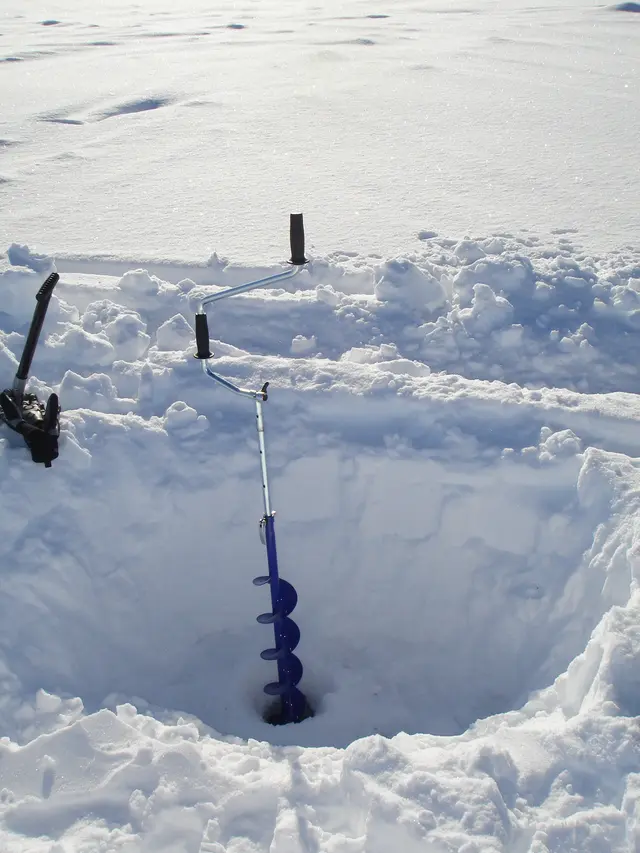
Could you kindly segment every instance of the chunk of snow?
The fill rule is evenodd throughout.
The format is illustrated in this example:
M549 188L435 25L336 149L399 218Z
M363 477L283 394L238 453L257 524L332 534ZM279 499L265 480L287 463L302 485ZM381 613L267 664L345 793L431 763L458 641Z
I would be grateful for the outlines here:
M461 241L455 246L454 251L455 256L464 263L469 264L473 263L478 260L485 257L485 252L477 242L467 239Z
M195 333L193 328L181 314L176 314L160 325L157 330L156 335L156 344L158 349L166 351L184 351L194 344L195 340Z
M511 326L514 310L510 302L506 299L495 294L491 287L485 284L478 283L473 286L474 294L470 308L462 309L458 315L462 323L472 336L486 335L498 329L503 329Z
M16 266L24 266L38 273L47 274L54 270L54 263L52 258L46 254L36 253L31 251L28 246L12 243L7 252L10 263Z
M395 260L388 262L381 267L381 275L374 288L375 297L380 301L400 305L419 310L424 309L431 312L444 305L446 301L446 293L440 281L408 260Z
M317 349L317 342L315 336L312 336L308 338L302 335L296 335L292 341L290 350L293 355L300 355L307 354Z
M206 417L202 415L198 415L197 411L182 401L176 401L165 411L164 420L165 429L172 432L179 432L184 435L196 435L208 429L209 425Z

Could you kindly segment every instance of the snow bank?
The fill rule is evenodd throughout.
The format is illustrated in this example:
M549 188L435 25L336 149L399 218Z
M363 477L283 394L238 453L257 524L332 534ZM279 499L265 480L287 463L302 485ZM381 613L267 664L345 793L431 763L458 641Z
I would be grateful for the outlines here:
M241 350L288 357L353 358L353 350L381 346L379 362L400 359L410 374L412 361L432 372L444 372L472 379L497 380L530 388L562 387L583 393L636 392L640 389L637 367L640 357L637 332L640 327L640 254L634 251L594 257L563 237L552 245L503 237L461 242L430 238L421 254L384 262L317 259L295 280L295 291L254 292L217 306L211 326L212 335ZM153 265L153 274L141 269L125 271L123 263L58 259L57 270L68 274L59 290L73 306L56 309L73 313L61 316L46 360L58 369L84 347L86 367L143 359L149 346L168 352L187 348L194 309L206 285L234 285L251 277L252 271L220 260L209 266ZM8 319L3 323L0 313L0 344L8 333L27 325L31 302L20 282L38 278L13 266L3 273ZM46 261L21 246L18 260L37 271ZM73 286L74 282L92 283L92 288ZM78 324L78 305L83 313Z
M619 297L626 307L609 316L620 331L633 322L633 285L604 283L618 259L599 261L600 274L583 285L552 283L551 260L476 255L468 244L439 264L425 258L371 268L367 293L339 289L346 271L326 261L311 265L295 293L282 290L238 298L211 314L218 370L250 386L272 381L265 419L282 573L298 590L305 688L317 715L297 726L273 728L261 720L272 666L258 657L270 638L254 619L265 607L264 592L250 585L266 564L256 525L262 510L252 408L205 380L193 359L192 311L201 292L226 282L224 268L217 268L215 285L169 282L139 270L123 278L63 273L35 364L34 387L59 390L64 411L60 457L51 471L39 470L3 431L0 441L1 479L0 722L3 732L0 807L8 850L153 849L211 851L238 850L507 850L558 851L578 836L583 850L625 849L636 821L638 749L632 719L638 712L637 516L639 485L636 397L517 387L441 373L421 353L436 328L445 353L459 340L500 342L481 353L502 351L505 372L523 340L549 347L533 307L538 289L598 287L602 305ZM39 275L13 266L0 277L0 287L20 310L1 318L5 384L9 383ZM594 365L608 363L613 332L595 352ZM568 385L579 385L582 367L575 359ZM535 386L539 371L534 359L527 378Z
M78 449L65 455L64 477L31 498L40 474L26 466L9 499L28 508L19 524L13 512L3 542L7 570L2 619L6 655L14 645L38 648L38 654L11 663L25 687L81 696L88 708L101 707L109 694L138 695L154 705L190 712L222 732L280 742L342 746L375 730L390 736L399 731L458 734L479 718L520 706L532 689L547 686L584 648L589 635L611 602L600 591L610 569L601 559L582 560L606 511L589 503L578 486L586 466L572 432L550 434L537 447L501 454L495 451L458 462L447 453L371 446L360 450L305 427L280 437L273 416L268 423L283 576L295 583L301 600L295 615L304 629L300 652L305 664L305 684L317 711L315 719L298 727L273 730L260 722L266 699L260 692L271 671L257 656L269 638L254 619L266 603L249 582L265 565L256 525L260 512L259 469L250 442L251 412L230 414L214 423L178 402L149 424L135 416L100 415L87 411L67 414ZM581 596L562 597L571 583L582 586ZM343 400L343 417L349 418L349 401Z

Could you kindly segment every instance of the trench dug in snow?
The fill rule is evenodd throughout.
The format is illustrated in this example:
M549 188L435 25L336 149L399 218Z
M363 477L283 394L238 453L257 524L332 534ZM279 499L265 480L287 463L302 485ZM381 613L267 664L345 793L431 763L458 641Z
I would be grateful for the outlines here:
M223 421L191 438L143 425L141 421L85 412L74 415L78 439L92 454L91 464L70 444L46 490L26 462L18 492L29 493L26 511L14 505L14 540L3 543L12 563L3 588L1 640L24 687L80 696L88 710L125 700L193 714L223 734L307 745L344 744L373 732L460 733L477 719L522 705L531 691L548 685L582 649L604 609L588 591L584 553L592 545L596 521L581 507L577 485L582 459L575 454L541 463L537 454L494 454L461 461L452 454L349 445L302 428L294 435L272 431L269 441L281 574L296 586L300 603L292 615L303 631L297 653L306 667L302 687L315 707L316 717L297 726L273 728L260 719L267 703L261 687L274 677L275 664L262 661L258 652L272 644L271 628L257 624L254 617L269 607L268 592L251 586L252 576L265 573L265 556L256 525L263 509L254 435L231 430Z

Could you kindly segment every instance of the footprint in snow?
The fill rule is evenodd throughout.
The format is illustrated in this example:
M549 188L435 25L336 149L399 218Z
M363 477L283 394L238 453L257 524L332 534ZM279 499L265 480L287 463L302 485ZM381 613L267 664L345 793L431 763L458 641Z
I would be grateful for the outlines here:
M155 97L132 100L107 109L96 115L95 121L99 121L118 116L155 110L173 103L175 99L164 96L159 97Z
M44 116L40 118L40 121L57 124L70 125L83 125L84 121L76 119L69 118L62 116Z
M4 57L0 57L0 62L20 62L40 59L41 58L56 55L56 51L46 50L33 50L31 51L25 51L24 53L11 55Z

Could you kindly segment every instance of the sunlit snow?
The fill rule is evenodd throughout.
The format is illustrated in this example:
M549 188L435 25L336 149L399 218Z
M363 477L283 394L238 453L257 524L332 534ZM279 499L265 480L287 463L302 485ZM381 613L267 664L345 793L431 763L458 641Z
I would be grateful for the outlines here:
M60 455L49 471L33 464L19 438L0 426L0 851L19 853L629 853L640 846L640 550L640 357L638 5L403 2L155 4L10 3L0 14L0 389L12 384L39 285L53 269L61 274L33 365L32 390L59 393L63 409ZM271 382L265 422L281 571L297 590L304 688L316 715L297 725L275 727L263 722L273 665L259 659L269 630L255 621L268 599L250 580L266 568L257 525L263 511L253 407L206 380L194 358L194 314L205 294L280 271L288 256L288 213L304 210L310 262L292 282L218 302L208 310L216 371L248 388Z

